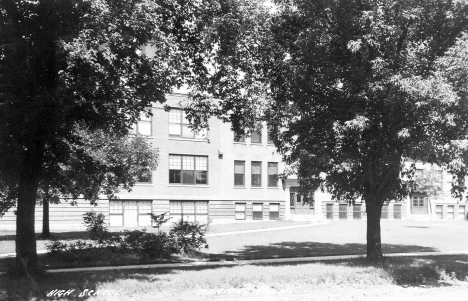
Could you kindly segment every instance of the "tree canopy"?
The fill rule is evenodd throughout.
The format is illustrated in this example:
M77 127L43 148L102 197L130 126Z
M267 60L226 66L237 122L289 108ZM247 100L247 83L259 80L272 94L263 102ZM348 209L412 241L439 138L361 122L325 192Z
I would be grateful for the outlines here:
M380 217L382 205L391 200L400 200L410 192L409 180L415 172L403 164L406 159L418 160L447 167L462 179L466 174L466 166L463 160L462 140L467 138L468 116L466 92L467 82L466 56L468 47L468 4L463 1L406 1L390 0L368 1L317 1L293 0L280 2L265 20L267 24L253 34L246 31L238 36L255 37L256 42L248 47L247 54L230 61L239 78L253 82L240 87L235 102L221 101L212 109L212 113L226 119L247 107L255 113L246 114L261 120L266 120L273 129L272 138L288 164L296 166L300 184L306 191L324 186L336 200L354 200L359 198L366 202L367 218L368 259L382 259L380 232ZM202 100L193 107L207 106ZM224 88L217 87L217 91L221 96ZM246 47L235 44L240 51ZM256 97L258 92L262 93L263 99ZM460 191L461 187L455 187L453 192ZM252 125L246 122L239 127Z
M47 174L56 176L70 172L79 172L85 175L101 175L103 164L98 163L106 157L81 155L80 145L86 144L87 139L75 134L76 126L82 126L92 133L99 130L106 135L112 135L117 138L125 137L142 112L148 114L152 102L165 102L165 93L170 93L172 88L201 79L206 72L205 59L210 53L211 43L205 43L206 30L210 24L228 14L233 1L205 0L201 1L103 0L41 0L37 1L15 0L3 0L0 6L0 124L0 177L2 210L17 204L17 268L21 273L31 272L37 264L34 224L34 208L40 183L48 180ZM65 191L73 196L86 185L91 184L85 197L93 200L98 192L93 183L107 183L92 177L83 182L62 177L59 182L72 181L78 191ZM144 45L152 45L157 51L150 56L141 51ZM74 171L63 169L75 163ZM59 183L54 183L55 187L64 187ZM77 163L86 160L84 166ZM120 176L116 170L114 177Z

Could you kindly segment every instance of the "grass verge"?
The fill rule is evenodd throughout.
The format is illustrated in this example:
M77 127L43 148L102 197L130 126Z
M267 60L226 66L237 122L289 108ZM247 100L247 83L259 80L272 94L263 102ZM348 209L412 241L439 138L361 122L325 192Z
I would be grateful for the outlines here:
M364 259L345 260L315 263L263 265L250 265L214 268L193 267L175 270L128 270L76 273L64 273L50 274L38 280L19 279L9 279L4 276L0 281L0 300L51 300L46 295L56 289L73 290L72 294L64 299L81 300L94 297L78 297L84 290L105 291L115 291L120 290L120 294L125 297L145 295L158 296L158 299L172 299L176 296L217 295L234 290L240 290L247 294L262 292L262 294L285 294L297 292L302 290L329 287L363 287L389 285L413 285L443 282L453 285L462 281L466 283L468 279L468 255L453 255L449 256L440 256L387 258L380 266L369 265Z

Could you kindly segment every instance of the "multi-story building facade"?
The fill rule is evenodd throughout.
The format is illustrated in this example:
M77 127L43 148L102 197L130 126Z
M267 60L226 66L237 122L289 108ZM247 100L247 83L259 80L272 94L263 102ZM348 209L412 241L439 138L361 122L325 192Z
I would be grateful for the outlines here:
M192 131L182 108L187 98L184 94L168 95L167 105L172 109L167 113L160 104L152 108L152 117L143 117L134 127L134 132L144 135L159 151L159 164L155 171L141 178L141 182L136 184L131 192L121 192L116 200L108 200L103 197L95 208L84 200L78 200L77 206L71 206L66 202L50 206L50 224L51 230L83 228L83 213L92 210L104 213L111 227L151 227L150 213L159 214L167 212L173 221L183 219L214 223L227 222L244 222L260 220L294 219L299 220L337 220L366 219L365 204L357 200L353 204L334 202L328 193L318 190L311 196L305 197L299 193L296 179L292 178L282 181L276 177L285 167L275 147L268 137L268 129L265 125L260 132L236 140L229 124L214 118L209 120L210 129L196 133ZM467 213L465 203L459 203L450 196L451 175L440 169L442 194L437 201L429 202L427 197L417 193L403 202L391 202L382 208L382 219L457 219L465 218ZM0 229L14 229L16 220L13 208L0 221ZM36 215L36 228L40 229L42 222L42 206L37 206ZM426 166L417 163L417 172L421 172Z
M157 169L134 186L131 192L121 192L116 200L108 200L104 198L94 207L84 200L78 200L78 206L71 206L66 202L50 206L50 229L82 228L82 213L92 210L104 213L111 227L144 227L151 226L150 213L159 214L167 212L173 221L181 219L210 222L269 220L285 219L288 199L283 189L282 181L276 177L284 168L281 158L272 142L268 138L268 130L265 125L259 133L255 133L250 137L242 137L236 141L234 133L230 130L230 125L215 118L209 120L210 129L197 133L193 132L181 107L187 96L182 94L168 95L167 105L172 109L167 113L160 104L152 108L152 117L143 117L134 127L134 131L143 135L159 150L159 163ZM14 228L14 210L10 210L0 221L0 228ZM42 221L42 207L37 205L36 218L36 228L40 228Z

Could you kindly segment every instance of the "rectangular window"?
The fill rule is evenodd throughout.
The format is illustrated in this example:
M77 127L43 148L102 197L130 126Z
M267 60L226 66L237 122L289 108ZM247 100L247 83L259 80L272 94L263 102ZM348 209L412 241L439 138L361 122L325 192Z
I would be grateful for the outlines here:
M261 187L261 167L262 163L257 161L253 161L251 167L251 186L254 187Z
M394 204L394 219L401 219L401 210L402 206L399 204Z
M138 177L138 182L141 183L151 183L152 181L152 171L147 169L144 170L143 169Z
M447 205L447 219L454 219L454 207L453 205L449 205L448 207Z
M353 219L358 220L362 219L361 218L361 206L363 205L359 204L354 204L353 207Z
M333 206L335 205L331 204L326 204L326 215L327 219L332 220L333 218Z
M268 162L268 187L277 187L278 185L278 177L277 179L278 173L278 163Z
M203 223L208 223L208 201L169 201L170 214L173 221L183 220L188 221L197 221Z
M262 143L262 136L261 131L257 132L252 132L251 137L251 143Z
M246 218L246 204L244 203L236 203L235 206L235 219L238 220L245 220Z
M464 219L465 217L465 206L459 205L458 210L458 218Z
M245 135L242 135L237 138L235 133L234 132L234 137L233 141L236 142L246 143L245 142Z
M256 204L254 202L253 207L253 219L256 220L262 220L263 218L263 204L260 203Z
M438 219L442 219L443 217L443 206L441 205L436 205L436 215Z
M412 198L413 207L423 207L425 206L425 202L424 197L419 197L417 196Z
M186 184L190 185L203 184L207 184L208 164L208 157L204 156L197 156L175 155L169 155L169 184Z
M272 129L270 126L268 126L267 131L268 134L267 139L267 144L269 144L273 145L274 143L271 137L271 133Z
M347 219L347 206L349 205L345 204L339 204L339 219L343 219L343 220Z
M272 221L273 220L279 219L279 204L269 204L269 217Z
M245 162L243 161L234 161L234 186L245 186Z
M194 132L190 126L190 123L186 117L185 111L180 109L172 108L169 112L169 136L174 137L186 138L191 139L206 139L207 134L205 129L201 130L197 133Z
M384 204L382 207L381 216L382 219L387 219L389 218L388 213L388 208L389 208L388 204Z
M133 124L132 131L133 134L139 134L147 136L151 136L152 134L152 116L147 116L143 112L140 116L139 120L137 123Z

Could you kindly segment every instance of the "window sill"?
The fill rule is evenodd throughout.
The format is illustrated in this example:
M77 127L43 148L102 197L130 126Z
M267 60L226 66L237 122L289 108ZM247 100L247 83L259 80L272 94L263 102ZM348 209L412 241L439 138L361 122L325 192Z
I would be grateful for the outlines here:
M232 188L237 189L247 189L247 187L243 186L235 186Z
M148 135L138 134L141 136L148 139L154 139L154 136L152 135ZM133 134L129 134L130 137L134 137L137 135Z
M210 188L210 186L208 185L200 185L202 184L196 185L179 184L169 184L168 187L185 187L202 188Z
M233 145L234 144L246 145L248 143L244 142L239 142L233 141Z
M208 140L206 139L187 138L171 137L169 137L168 140L184 141L201 142L208 142Z
M264 189L264 187L249 187L252 189Z
M267 187L267 189L276 189L276 190L280 188L277 186L275 187Z

